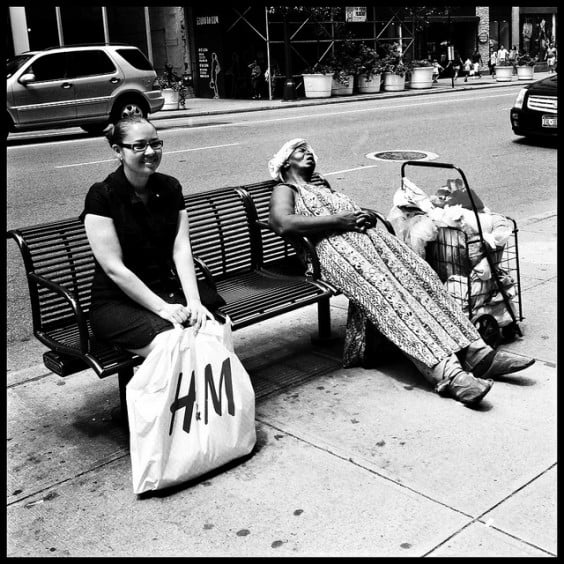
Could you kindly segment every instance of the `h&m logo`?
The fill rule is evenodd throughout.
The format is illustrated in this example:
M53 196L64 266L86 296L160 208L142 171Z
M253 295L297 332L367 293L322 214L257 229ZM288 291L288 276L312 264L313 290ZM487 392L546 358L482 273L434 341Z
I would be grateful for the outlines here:
M233 393L232 372L230 358L226 358L222 364L219 381L218 391L216 390L214 382L211 364L206 364L204 372L205 398L204 403L204 423L208 424L208 407L210 396L215 413L222 417L222 390L225 386L225 394L227 401L227 413L233 417L235 414L235 407ZM172 413L169 434L172 434L173 427L176 411L185 407L185 412L183 422L183 429L186 433L190 433L191 424L196 400L195 374L192 370L188 394L180 399L179 396L183 373L179 373L175 399L169 408ZM200 412L196 411L196 420L200 419Z

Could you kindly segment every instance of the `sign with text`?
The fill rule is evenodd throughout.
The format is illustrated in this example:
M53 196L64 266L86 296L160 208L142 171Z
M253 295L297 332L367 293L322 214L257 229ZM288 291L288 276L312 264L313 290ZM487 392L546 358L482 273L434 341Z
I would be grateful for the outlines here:
M366 22L367 18L367 6L361 7L346 7L346 22Z

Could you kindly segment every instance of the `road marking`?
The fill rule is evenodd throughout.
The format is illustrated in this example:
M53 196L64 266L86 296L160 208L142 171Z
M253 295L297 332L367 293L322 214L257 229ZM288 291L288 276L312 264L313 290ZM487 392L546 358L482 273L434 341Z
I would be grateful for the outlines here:
M172 154L203 150L225 147L239 145L241 144L237 142L238 143L234 143L218 145L194 148L163 152L163 154ZM57 169L61 169L73 167L90 165L116 161L115 158L102 160L79 163L64 165L58 165L54 167Z
M362 170L377 167L379 165L366 165L368 166L364 166L348 169L337 171L327 173L323 173L323 176L336 175L336 174L345 173L358 170Z
M241 126L245 126L260 123L268 123L280 121L287 121L308 118L314 118L373 111L384 111L435 104L439 101L448 102L458 102L467 103L469 97L457 98L441 98L426 102L404 104L392 106L365 108L353 110L345 110L338 112L328 112L305 115L301 114L296 116L261 120L248 121L233 123L227 123L189 126L188 129L197 129ZM515 96L515 92L508 92L499 94L485 95L472 98L472 101L489 99L501 97ZM20 148L41 147L46 147L46 143L36 143L10 146L6 149L11 150ZM53 140L53 143L63 144L66 143L74 143L94 140L99 141L99 139L86 138L57 141ZM196 119L200 117L210 118L210 116L179 116L171 119ZM313 107L279 108L281 109L296 110L305 109L310 112ZM352 103L362 103L367 100L360 100ZM98 164L98 162L109 162L107 161L99 161L91 164ZM264 111L272 111L272 109L265 109ZM432 94L427 94L427 96L435 96ZM467 94L461 92L458 94Z

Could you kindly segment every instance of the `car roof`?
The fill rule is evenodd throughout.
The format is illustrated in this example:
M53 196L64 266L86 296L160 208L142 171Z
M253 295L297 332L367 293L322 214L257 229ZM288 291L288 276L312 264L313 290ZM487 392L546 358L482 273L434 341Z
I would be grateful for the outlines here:
M114 48L126 48L137 49L139 48L131 44L123 43L86 43L82 44L74 44L59 46L51 46L44 49L29 51L20 54L23 55L34 55L50 51L58 50L81 49L97 48L101 47Z

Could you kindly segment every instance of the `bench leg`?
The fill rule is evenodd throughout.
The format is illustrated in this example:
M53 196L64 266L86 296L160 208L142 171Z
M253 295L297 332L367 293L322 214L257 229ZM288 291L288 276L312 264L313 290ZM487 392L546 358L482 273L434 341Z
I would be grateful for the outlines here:
M121 417L127 427L128 419L126 397L126 386L132 377L134 372L132 367L130 367L121 369L118 373L118 379L120 398L120 403Z
M332 342L336 339L332 336L331 326L330 303L330 298L326 297L318 302L318 336L311 336L312 343L317 344L324 344Z

